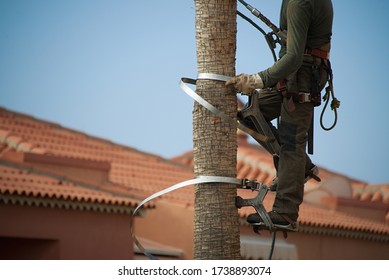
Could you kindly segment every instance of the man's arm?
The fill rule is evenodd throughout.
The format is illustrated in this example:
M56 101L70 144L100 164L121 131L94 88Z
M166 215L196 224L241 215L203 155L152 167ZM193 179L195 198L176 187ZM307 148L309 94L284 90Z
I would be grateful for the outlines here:
M275 85L279 81L285 78L300 68L302 64L303 60L304 51L306 47L306 43L308 31L311 22L312 8L308 1L291 0L288 5L286 14L287 20L287 49L285 55L271 67L259 73L265 87L270 87Z

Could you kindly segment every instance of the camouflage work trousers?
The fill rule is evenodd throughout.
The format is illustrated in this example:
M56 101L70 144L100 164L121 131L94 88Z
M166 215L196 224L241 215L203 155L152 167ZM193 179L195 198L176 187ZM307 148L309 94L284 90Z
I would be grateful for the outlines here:
M294 219L298 219L299 206L303 200L304 189L305 171L312 167L312 162L306 153L307 133L311 123L313 108L313 103L299 103L295 102L295 108L292 112L288 106L288 100L275 91L262 91L259 95L259 109L271 127L275 136L280 144L280 151L277 171L278 181L277 191L273 209L281 214L285 214ZM280 117L280 123L278 129L272 125L271 121Z

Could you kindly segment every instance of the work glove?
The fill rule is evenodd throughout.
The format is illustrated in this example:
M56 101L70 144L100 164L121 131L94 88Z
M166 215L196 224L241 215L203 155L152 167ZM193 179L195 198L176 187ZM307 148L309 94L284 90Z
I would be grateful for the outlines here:
M262 89L264 86L263 82L259 74L250 74L252 75L246 74L241 74L239 75L234 77L227 81L225 85L228 86L233 86L237 92L239 92L249 94L255 89Z

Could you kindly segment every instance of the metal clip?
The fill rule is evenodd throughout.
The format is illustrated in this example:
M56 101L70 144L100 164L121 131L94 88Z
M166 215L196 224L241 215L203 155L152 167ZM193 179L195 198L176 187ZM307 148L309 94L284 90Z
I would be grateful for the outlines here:
M311 93L307 92L301 92L297 95L299 96L298 98L298 102L300 103L304 103L311 102Z
M261 183L258 182L258 181L246 179L242 179L242 186L239 188L246 189L251 189L252 191L257 190L258 190Z

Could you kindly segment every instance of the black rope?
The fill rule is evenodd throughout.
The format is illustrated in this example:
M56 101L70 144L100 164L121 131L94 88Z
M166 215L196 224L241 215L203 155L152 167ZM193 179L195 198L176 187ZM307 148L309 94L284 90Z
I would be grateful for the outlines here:
M252 25L265 36L266 36L266 32L258 25L251 19L239 11L237 11L237 14L241 17L247 21Z
M268 259L271 260L272 258L273 253L274 251L276 236L276 231L274 231L272 235L272 239L271 248Z
M334 94L333 81L333 76L332 69L329 59L328 61L328 65L327 69L329 78L328 81L329 85L325 88L326 92L324 96L323 95L323 99L325 102L323 109L320 116L320 124L322 128L323 129L327 131L331 130L332 129L336 126L338 117L337 112L337 108L341 107L340 106L340 101L336 98ZM329 103L330 98L332 98L331 107L331 108L334 112L334 121L332 125L328 127L324 126L323 120L325 112Z
M251 19L239 11L237 11L237 15L238 15L242 18L248 22L261 33L265 38L273 57L274 61L277 61L277 57L274 50L275 47L271 40L274 33L270 32L271 33L267 33L258 25Z
M327 91L325 95L323 98L325 101L325 103L322 111L320 117L320 124L323 130L327 131L331 130L336 126L338 117L337 112L337 108L339 107L339 103L341 103L333 96L333 92L331 95L333 99L333 100L331 103L331 108L334 112L334 121L332 125L328 127L325 126L323 120L325 111L326 111L330 98L330 97Z

